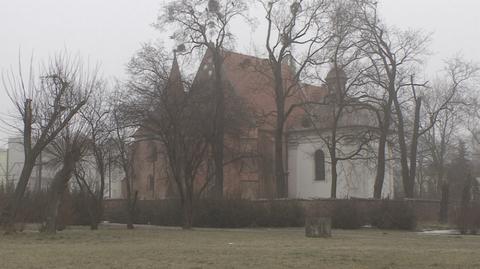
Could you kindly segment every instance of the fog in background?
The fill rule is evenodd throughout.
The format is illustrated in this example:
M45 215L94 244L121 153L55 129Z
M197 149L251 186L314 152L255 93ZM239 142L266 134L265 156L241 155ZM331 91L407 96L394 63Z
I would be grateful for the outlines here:
M34 60L45 60L56 52L64 50L71 54L78 54L92 65L100 64L102 74L108 78L125 78L125 65L136 50L145 42L154 42L166 37L152 27L160 8L168 1L156 0L41 0L0 0L0 73L18 71L19 55L25 68L33 54ZM428 75L433 76L441 67L444 59L459 54L470 60L480 61L480 21L478 13L480 9L480 0L379 0L381 15L388 24L402 29L413 28L433 33L433 39L430 47L432 54L426 68ZM262 50L262 26L253 31L240 27L236 31L238 35L236 50L241 52L254 54L255 48ZM0 114L3 118L7 113L14 112L2 85L0 93ZM6 141L5 126L0 127L0 147L3 147ZM261 14L258 10L251 15ZM264 18L258 17L260 22Z

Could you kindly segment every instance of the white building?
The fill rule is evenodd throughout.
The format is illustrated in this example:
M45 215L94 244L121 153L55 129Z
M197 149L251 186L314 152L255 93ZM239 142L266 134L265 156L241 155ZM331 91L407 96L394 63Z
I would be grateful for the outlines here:
M5 168L1 170L4 175L6 185L15 186L18 182L24 163L24 156L23 141L21 137L8 138L8 148L5 152ZM53 165L51 161L53 157L45 149L38 157L27 186L27 190L32 191L47 190L51 183L57 171L60 167ZM114 199L121 198L121 182L123 178L123 173L120 168L119 168L114 165L108 165L107 170L105 184L105 198L109 198ZM91 179L91 184L96 184L95 182L99 181L99 177L93 165L93 157L87 157L85 163L87 178ZM75 188L77 184L75 180L71 180L70 183L73 188Z
M7 177L8 169L7 164L8 158L7 160L8 155L8 151L9 150L1 148L3 149L0 149L0 186L1 186L5 187L7 183Z
M8 169L7 176L7 184L11 186L15 186L18 182L24 163L24 156L23 139L19 137L8 138L7 165ZM27 189L31 191L45 190L50 183L55 173L55 169L47 165L48 161L51 157L46 153L42 153L37 159L28 184Z
M346 158L337 162L337 183L336 198L372 198L376 172L376 162L377 140L371 138L376 136L378 126L376 115L360 103L350 99L347 105L342 107L342 112L338 112L341 106L334 100L343 100L336 86L338 81L347 81L344 71L335 72L331 70L326 79L329 85L328 93L321 97L318 104L307 107L307 117L300 126L288 130L288 197L305 199L318 198L330 198L332 183L332 163L328 145L332 145L332 141L336 141L337 145L336 150L337 158ZM394 179L393 162L387 161L382 192L382 197L393 197L394 191ZM386 150L387 160L392 158L391 146L389 144ZM336 125L332 124L337 114L339 120ZM363 145L360 154L354 155L360 149L360 145ZM335 127L336 131L334 140L332 131ZM337 72L340 78L336 78ZM353 158L347 158L353 155Z

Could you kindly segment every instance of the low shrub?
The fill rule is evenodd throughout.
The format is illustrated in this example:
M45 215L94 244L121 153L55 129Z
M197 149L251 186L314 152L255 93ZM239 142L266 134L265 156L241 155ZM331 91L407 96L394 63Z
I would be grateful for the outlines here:
M58 227L64 227L68 225L85 225L89 224L89 218L87 210L84 204L83 196L76 192L66 192L63 197L58 212ZM22 223L42 223L45 219L45 215L48 203L49 195L47 191L32 192L27 191L23 197L21 206L17 214L17 222ZM0 196L1 204L6 204L8 201L8 197L11 197L12 193L0 189Z
M408 201L396 201L384 200L377 209L372 210L371 215L371 221L372 225L377 227L381 229L389 229L410 230L414 230L416 226L416 217L415 213L413 209L408 203Z
M255 226L256 224L256 220L260 213L260 208L245 200L201 200L197 206L194 218L194 225L198 227L207 227L230 228L235 228Z
M296 201L276 201L267 203L236 199L214 200L204 199L199 201L195 204L194 219L194 227L230 228L259 227L300 227L304 225L304 211L302 206ZM140 224L150 224L164 226L181 226L182 222L182 208L179 200L172 199L170 200L146 201L138 201L135 223ZM108 221L120 223L126 223L127 216L125 208L121 207L111 208L106 216Z
M290 200L286 200L282 201L274 201L267 205L263 205L259 209L261 210L256 214L259 214L257 218L257 225L264 227L299 227L304 226L305 222L305 214L304 209L299 202Z
M468 234L466 233L476 234L479 232L480 226L480 202L477 201L461 207L458 217L455 220L455 224L461 233L462 234Z
M128 215L126 207L124 204L122 204L114 208L108 210L107 214L104 214L104 219L111 222L116 223L127 223ZM143 224L137 220L136 220L135 223L136 223Z
M358 229L366 224L366 220L364 212L361 212L358 203L354 200L337 200L334 208L333 208L331 216L332 220L332 227L339 229Z

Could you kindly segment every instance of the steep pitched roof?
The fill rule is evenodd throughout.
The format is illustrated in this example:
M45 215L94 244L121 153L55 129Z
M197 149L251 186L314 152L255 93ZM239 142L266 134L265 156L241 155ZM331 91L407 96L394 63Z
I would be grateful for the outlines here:
M185 90L179 65L175 54L173 60L172 65L165 89L170 102L174 104L176 103L180 103L185 94ZM136 140L140 140L146 137L149 133L145 128L145 126L140 126L135 132L133 136ZM146 125L148 121L143 121L143 124Z
M234 93L244 99L250 111L254 114L257 119L257 123L261 129L270 129L275 126L275 116L276 108L274 82L268 60L252 56L242 54L230 51L224 51L223 72L224 79L232 86ZM294 81L294 74L291 68L285 63L282 69L285 87L295 87L286 101L286 107L304 101L307 96L303 85L293 85ZM213 78L214 72L211 52L207 51L201 63L196 76L196 80ZM301 109L296 109L292 114L287 121L287 128L293 126L303 112ZM323 96L324 88L308 85L307 89L313 95ZM321 91L322 93L314 93L315 90Z
M174 59L173 60L171 69L168 80L168 84L166 88L168 94L176 99L181 98L184 94L185 90L184 88L181 74L176 55L174 55Z

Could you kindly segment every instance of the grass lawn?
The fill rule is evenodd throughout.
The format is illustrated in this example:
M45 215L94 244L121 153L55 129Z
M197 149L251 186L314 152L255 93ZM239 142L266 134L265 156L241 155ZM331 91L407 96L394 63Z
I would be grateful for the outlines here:
M174 228L144 227L131 231L120 228L103 228L98 231L91 231L85 228L73 227L54 236L41 235L35 232L26 232L11 236L0 236L0 268L151 268L326 268L330 269L345 268L353 269L368 268L480 268L480 236L470 236L422 235L412 232L368 230L346 231L335 230L331 239L306 238L302 229L245 229L233 230L211 229L196 229L192 231L184 231Z

